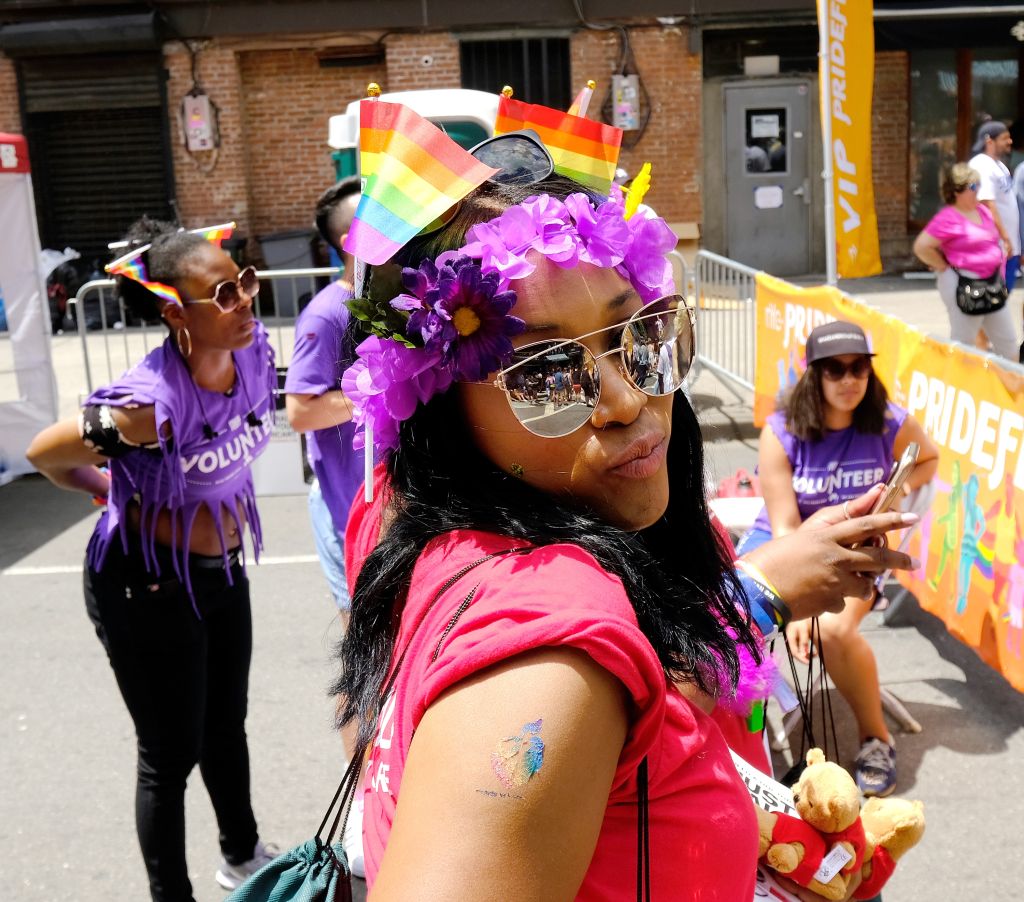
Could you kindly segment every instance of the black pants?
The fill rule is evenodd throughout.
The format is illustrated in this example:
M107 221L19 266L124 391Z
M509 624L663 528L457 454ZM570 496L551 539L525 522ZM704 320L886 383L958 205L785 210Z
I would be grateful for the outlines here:
M162 577L156 578L144 571L141 552L125 555L116 537L100 573L85 570L84 585L87 612L105 649L137 733L136 825L154 902L193 902L185 858L184 794L187 777L198 762L217 817L222 854L234 865L252 858L258 835L250 800L249 760L245 727L252 631L248 581L237 562L232 568L233 586L228 586L225 570L190 567L194 595L202 618L197 617L187 593L176 578L169 555L160 562Z

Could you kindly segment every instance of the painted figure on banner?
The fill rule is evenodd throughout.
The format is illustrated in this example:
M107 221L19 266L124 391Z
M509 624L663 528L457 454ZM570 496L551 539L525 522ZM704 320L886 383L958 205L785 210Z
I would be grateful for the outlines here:
M946 512L935 520L936 526L943 527L941 549L937 570L928 581L928 587L937 592L948 561L958 550L960 533L960 509L963 486L961 479L960 462L955 459L952 464L952 486L936 481L937 490L949 489ZM958 584L958 579L954 577L954 582Z
M983 573L991 574L990 561L981 540L985 527L984 511L977 501L979 482L977 474L971 474L964 487L963 497L964 525L960 548L960 564L956 610L957 615L964 615L966 608L973 567L977 566Z

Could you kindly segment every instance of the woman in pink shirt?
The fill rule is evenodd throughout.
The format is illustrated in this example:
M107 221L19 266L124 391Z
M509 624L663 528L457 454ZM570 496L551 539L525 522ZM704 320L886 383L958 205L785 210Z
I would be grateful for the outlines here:
M982 327L996 353L1013 361L1018 357L1018 343L1012 313L1008 304L993 313L982 315L967 315L960 310L955 299L959 273L970 278L988 278L1005 264L1007 250L1002 242L991 213L984 204L978 202L979 173L964 163L956 163L944 176L942 190L946 205L931 220L915 241L913 249L916 256L937 273L937 288L949 315L951 339L973 346Z
M369 746L364 797L364 862L372 900L620 900L636 898L646 860L648 898L734 902L752 898L758 842L752 803L735 769L714 709L733 700L742 665L761 654L763 616L774 631L771 601L748 611L738 579L708 520L699 426L680 388L694 352L692 312L675 292L664 253L677 240L662 220L641 214L626 220L620 196L604 200L559 175L529 186L486 183L464 200L449 225L402 248L395 267L373 268L364 294L383 310L408 314L400 333L375 328L342 380L359 431L369 425L386 461L376 471L373 503L356 499L345 538L353 617L341 651L340 721L357 721ZM866 591L869 572L910 561L896 552L839 546L899 523L897 514L804 531L757 553L753 561L799 617L837 605L836 595ZM528 381L554 363L594 372L594 406L575 398L551 410L520 400L508 388L523 370ZM640 340L670 347L663 383L641 388L630 376L624 348Z

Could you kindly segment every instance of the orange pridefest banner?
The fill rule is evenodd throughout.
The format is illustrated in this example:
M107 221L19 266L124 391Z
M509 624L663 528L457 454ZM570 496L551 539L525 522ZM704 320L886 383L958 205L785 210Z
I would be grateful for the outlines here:
M876 354L875 367L894 401L914 415L940 447L933 505L912 537L909 550L923 562L918 572L897 575L924 608L942 619L951 633L972 647L1019 691L1024 689L1024 370L928 337L906 324L847 297L834 287L800 288L769 276L758 274L756 301L755 421L759 426L775 407L778 393L793 383L804 370L804 346L808 331L822 323L842 318L862 326Z
M821 88L822 119L830 128L832 170L837 272L840 277L850 278L873 275L881 272L877 223L873 192L871 146L874 61L873 0L817 0L819 25L822 37Z

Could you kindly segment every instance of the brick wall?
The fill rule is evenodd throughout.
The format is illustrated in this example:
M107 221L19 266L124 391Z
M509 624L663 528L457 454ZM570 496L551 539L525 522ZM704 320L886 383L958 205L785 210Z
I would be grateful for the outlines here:
M910 238L907 233L908 205L909 77L908 54L903 51L878 52L876 56L872 124L872 154L873 180L880 241L884 266L899 264L909 251Z
M647 161L652 168L651 190L646 199L667 220L697 222L701 220L701 64L700 55L689 53L685 28L630 27L629 35L638 68L650 99L651 117L646 130L635 148L623 149L620 165L632 175ZM593 77L599 84L593 103L603 103L611 84L611 76L619 57L619 41L615 33L580 30L572 36L572 80L574 89Z
M194 227L232 220L237 221L239 235L251 234L250 205L247 172L247 129L243 129L241 83L236 54L230 50L216 47L203 50L198 56L198 74L201 85L219 108L220 147L215 151L201 151L190 155L183 145L178 116L181 100L191 87L190 57L181 44L169 44L164 49L164 61L169 77L167 88L176 197L180 216L185 226Z
M238 55L243 104L242 119L247 147L251 234L257 236L276 231L311 227L314 205L319 196L334 180L334 170L327 138L329 116L344 112L347 103L364 95L368 81L381 81L381 67L320 68L314 50L306 49L244 51Z
M386 38L386 58L387 80L385 91L397 91L428 88L436 89L461 87L461 71L459 51L459 42L448 33L441 32L411 35L397 34Z
M15 64L12 60L0 55L0 132L15 133L21 133L22 131Z

